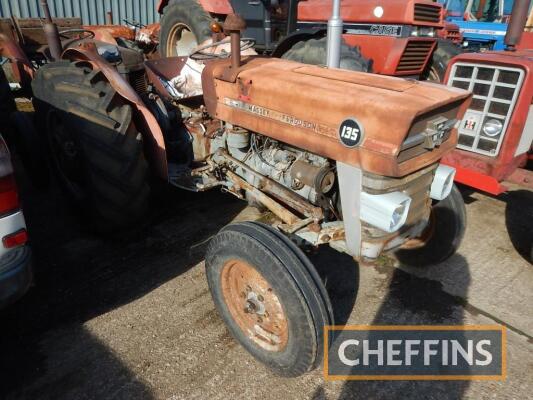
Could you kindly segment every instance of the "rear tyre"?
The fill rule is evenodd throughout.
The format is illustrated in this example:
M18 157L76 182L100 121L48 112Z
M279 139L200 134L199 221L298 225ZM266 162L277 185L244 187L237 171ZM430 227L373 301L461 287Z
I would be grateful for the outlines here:
M99 70L93 70L89 63L60 61L46 65L40 68L32 84L35 97L34 101L39 119L46 130L51 162L59 181L69 196L88 218L94 229L106 232L118 230L134 225L145 214L149 194L148 177L148 166L144 158L142 137L135 127L132 106L116 92Z
M429 225L420 239L423 243L415 248L407 249L401 249L396 252L396 256L401 263L405 265L415 266L427 266L445 261L457 251L463 239L466 227L466 211L463 198L458 188L454 185L451 192L447 198L435 204L432 208Z
M15 130L14 142L17 152L28 175L32 183L37 189L44 190L48 188L50 180L50 173L46 153L46 143L43 143L42 138L36 131L32 114L25 112L17 112L11 113L11 122Z
M314 268L301 251L285 237L263 224L247 222L229 225L213 238L209 245L206 258L207 279L216 308L235 339L258 360L281 376L294 377L313 369L321 362L324 349L323 326L333 324L333 315L327 293Z
M428 67L425 78L430 81L441 83L443 83L448 65L451 59L462 53L461 48L449 40L442 39L438 39L436 48Z
M188 56L193 49L203 42L211 37L211 33L210 24L212 19L196 0L171 0L168 6L165 7L161 21L160 42L160 57Z
M281 57L281 58L313 65L326 65L327 61L327 37L317 39L313 38L308 40L297 43L285 53ZM349 46L343 39L341 46L341 53L340 68L349 70L365 72L371 72L371 62L363 57L358 48Z

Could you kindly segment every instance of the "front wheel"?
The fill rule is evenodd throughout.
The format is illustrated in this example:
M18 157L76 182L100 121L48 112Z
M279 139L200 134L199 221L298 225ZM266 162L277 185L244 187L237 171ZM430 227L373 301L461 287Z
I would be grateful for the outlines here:
M401 249L396 252L396 256L401 263L405 265L418 266L426 266L439 263L444 261L453 255L459 247L464 236L466 225L466 210L463 198L458 188L454 185L451 192L447 198L435 204L432 209L428 226L420 238L410 241Z
M425 75L425 79L433 82L444 83L444 80L448 65L451 59L462 53L461 48L449 40L442 39L438 39L436 48L433 54L426 72Z
M216 308L233 336L253 356L281 376L298 376L316 367L321 361L324 349L323 332L324 326L333 324L332 308L325 288L314 268L304 254L282 234L263 224L249 222L229 225L213 238L209 246L206 258L207 279Z
M306 64L317 65L326 65L327 61L327 37L313 38L301 41L297 43L285 53L281 57L281 58L299 62ZM372 68L372 62L363 57L359 48L350 46L342 39L341 47L340 64L340 68L348 70L366 72L371 72Z

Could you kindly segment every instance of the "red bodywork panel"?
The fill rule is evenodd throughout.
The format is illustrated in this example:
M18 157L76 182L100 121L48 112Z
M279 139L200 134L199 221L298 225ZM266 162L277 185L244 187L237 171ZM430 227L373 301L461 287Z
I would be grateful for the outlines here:
M372 72L377 74L399 76L406 76L419 75L424 72L434 50L437 44L436 40L429 38L401 38L386 36L356 35L345 34L343 36L347 44L359 47L364 57L373 61L372 68ZM418 62L415 67L400 70L399 66L402 56L408 47L415 46L419 43L424 45L424 59Z
M478 64L499 65L523 69L525 73L524 81L513 112L498 155L496 157L492 157L457 149L445 156L441 162L457 168L456 181L475 188L494 194L498 194L507 189L499 183L508 179L519 169L527 163L528 153L515 156L520 139L525 132L525 125L533 98L533 49L510 52L500 52L466 53L455 57L450 63L445 80L447 83L452 65L458 62L468 62Z
M364 57L373 60L373 73L398 76L409 76L423 74L436 45L436 38L415 38L359 34L345 34L344 38L349 45L359 47ZM341 2L341 16L345 24L389 24L427 26L439 29L444 28L442 8L440 4L431 1L421 0L352 0ZM300 2L298 8L298 20L306 22L326 22L331 14L331 0L309 0ZM420 21L415 19L415 4L432 7L440 9L439 22ZM377 12L378 7L381 11Z
M202 7L204 9L210 13L219 14L228 14L233 13L233 10L229 0L198 0ZM160 0L157 10L159 14L163 14L163 9L167 6L170 0Z
M518 49L525 50L529 50L533 49L533 32L524 32L520 41L517 47Z
M437 34L439 38L449 40L458 45L462 43L463 39L463 35L460 31L460 30L459 26L455 24L450 22L446 22L445 25L444 29L440 30L439 30Z
M443 13L441 5L432 1L423 0L351 0L341 2L341 17L345 23L355 22L360 23L389 24L423 25L439 28L443 28ZM303 21L327 21L331 15L332 9L332 0L309 0L300 2L298 6L298 20ZM441 17L439 22L424 22L414 19L414 4L428 5L434 7L440 7L441 11ZM374 13L377 7L381 7L383 12L380 18Z

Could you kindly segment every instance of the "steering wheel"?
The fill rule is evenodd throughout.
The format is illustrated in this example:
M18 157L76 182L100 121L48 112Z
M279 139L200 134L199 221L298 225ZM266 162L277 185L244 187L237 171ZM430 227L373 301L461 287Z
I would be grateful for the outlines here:
M134 21L136 20L131 21L127 19L123 19L123 22L128 25L129 25L138 29L146 27L146 25L139 23L141 22Z
M59 34L62 37L66 39L74 39L72 36L76 34L85 35L76 39L79 39L77 40L88 39L92 39L95 37L95 33L92 31L87 29L79 28L74 28L76 29L71 29L60 31Z
M220 41L207 44L199 47L194 50L189 56L192 60L205 60L219 58L224 59L230 57L231 52L224 52L216 54L206 52L207 48L208 49L214 48L220 45L226 44L230 42L230 38L229 37ZM257 40L250 38L241 38L241 52L253 47Z

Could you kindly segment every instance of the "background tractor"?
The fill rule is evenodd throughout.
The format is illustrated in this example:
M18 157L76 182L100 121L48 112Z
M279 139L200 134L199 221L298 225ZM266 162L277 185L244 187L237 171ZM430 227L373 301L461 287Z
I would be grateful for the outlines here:
M441 261L453 254L462 240L466 219L463 200L453 181L455 170L439 161L456 146L458 124L471 98L467 91L446 86L339 69L342 54L340 2L336 1L328 26L327 69L284 59L243 54L253 43L240 35L247 28L243 19L231 13L224 20L225 39L193 49L189 56L147 60L138 51L88 36L63 42L49 16L47 1L43 0L50 61L31 72L34 106L54 170L65 191L96 228L104 230L124 229L139 220L147 206L150 173L181 189L200 193L215 187L269 210L274 217L271 226L254 222L228 224L211 240L206 257L207 278L215 305L234 337L255 357L280 375L297 376L318 366L324 350L323 326L334 324L332 308L323 281L300 247L328 245L363 262L373 262L385 251L396 251L399 257L418 266ZM179 76L183 85L172 87L169 82Z
M514 0L438 0L445 7L446 13L446 20L458 25L463 38L462 46L469 51L477 52L488 50L495 50L500 51L505 49L506 45L504 39L506 34ZM533 2L530 1L530 7Z
M523 32L528 16L529 0L516 0L512 11L512 15L505 39L506 51L488 51L480 53L465 53L452 60L446 82L450 86L473 91L473 100L459 128L458 149L445 157L445 162L457 168L456 181L497 196L507 190L502 181L511 181L533 189L533 172L527 168L531 155L533 134L533 49L520 47L525 42L533 43L533 32Z
M211 38L213 29L218 30L217 23L222 23L228 14L234 12L239 13L247 22L246 37L254 39L256 51L309 64L326 64L326 29L331 1L319 0L256 1L226 0L219 1L205 0L162 0L157 10L163 15L161 21L161 42L160 51L163 56L187 55L192 48ZM341 57L342 68L394 76L426 78L442 82L448 61L460 51L452 41L438 37L438 33L444 29L442 6L432 1L420 0L390 0L383 2L372 0L352 0L341 3L341 16L344 22L344 30ZM453 26L449 26L449 34L455 38Z

